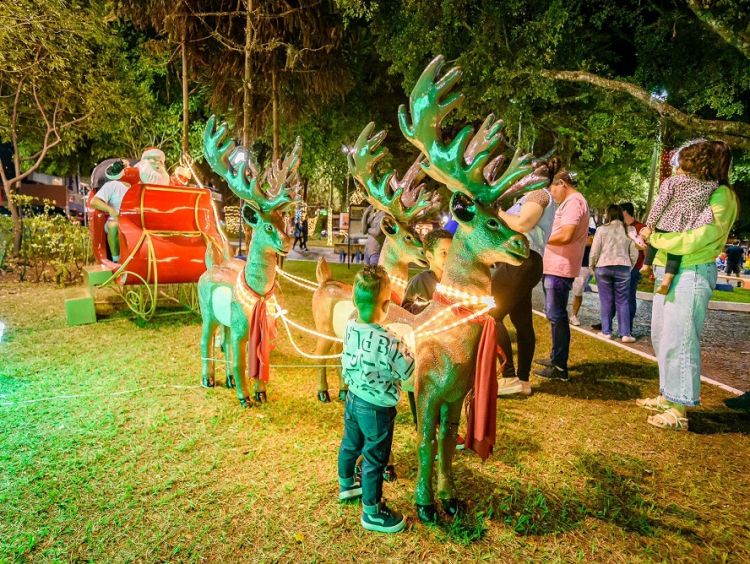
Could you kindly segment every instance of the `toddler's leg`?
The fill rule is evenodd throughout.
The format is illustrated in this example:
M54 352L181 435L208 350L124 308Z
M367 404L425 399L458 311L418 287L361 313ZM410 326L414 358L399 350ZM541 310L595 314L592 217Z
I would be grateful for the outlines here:
M362 451L365 439L356 419L351 400L349 398L346 403L344 418L344 430L338 458L338 476L340 488L339 499L342 500L355 498L360 496L362 492L361 486L356 484L354 478L354 469L356 461Z
M667 254L667 260L665 270L665 274L661 282L661 285L656 290L657 294L665 295L668 293L675 275L679 272L679 270L682 258L680 255Z
M388 463L391 451L396 409L391 407L387 409L369 409L367 414L357 414L364 436L364 445L362 449L363 460L362 467L362 501L366 511L368 507L372 510L378 506L382 499L383 471Z
M650 277L653 273L652 267L654 259L657 253L657 249L651 245L648 245L644 253L644 262L642 267L640 271L642 275Z

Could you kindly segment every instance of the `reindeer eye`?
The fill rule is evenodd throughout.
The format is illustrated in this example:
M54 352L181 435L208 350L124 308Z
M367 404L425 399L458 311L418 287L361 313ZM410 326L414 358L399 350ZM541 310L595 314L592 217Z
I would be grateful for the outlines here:
M493 218L492 218L487 221L487 226L491 229L496 231L500 229L500 225L499 221Z
M268 233L272 233L273 229L273 227L269 224L268 223L265 227L265 231Z

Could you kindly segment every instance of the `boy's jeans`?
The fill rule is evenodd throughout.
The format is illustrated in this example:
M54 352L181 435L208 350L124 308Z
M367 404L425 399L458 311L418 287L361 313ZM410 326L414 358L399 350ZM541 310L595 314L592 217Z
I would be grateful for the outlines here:
M545 298L545 313L551 325L552 341L551 361L556 366L567 371L570 342L570 335L569 320L567 310L568 299L572 286L573 278L545 274L543 278L543 286Z
M700 404L700 373L701 369L700 346L700 339L704 324L707 307L717 280L717 270L714 263L682 267L674 279L667 295L654 294L651 327L651 337L658 363L661 393L667 400L687 406L695 406ZM655 267L656 286L661 283L665 271L664 267Z
M620 336L631 336L629 293L631 276L631 268L627 266L605 266L596 268L597 287L599 294L602 332L608 335L612 333L612 322L616 312L618 319L618 328Z
M347 396L344 417L344 431L338 458L338 474L341 485L350 485L354 472L355 463L360 454L363 456L362 471L362 502L364 506L375 506L381 501L382 495L383 471L388 462L392 445L396 408L377 406L357 397L350 390Z

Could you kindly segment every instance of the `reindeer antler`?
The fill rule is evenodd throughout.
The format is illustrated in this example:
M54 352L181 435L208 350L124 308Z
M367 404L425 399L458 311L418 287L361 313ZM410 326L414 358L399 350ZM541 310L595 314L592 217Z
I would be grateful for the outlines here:
M374 122L370 122L363 130L354 145L352 153L348 155L349 169L352 175L365 189L368 195L368 200L375 207L393 216L397 221L408 224L424 214L439 203L438 196L425 190L425 185L419 182L426 176L422 167L423 159L419 156L399 181L392 169L379 178L376 165L387 155L387 149L381 145L386 136L386 131L381 131L371 136L375 126Z
M285 156L283 161L272 163L263 176L267 187L264 202L260 208L264 211L270 211L287 206L296 196L300 183L299 168L301 153L301 138L297 137L292 151Z
M498 168L503 161L501 154L503 122L490 114L476 133L470 125L465 126L447 145L441 141L440 129L444 118L463 102L463 93L453 91L463 73L458 67L451 68L437 81L437 77L444 65L444 56L437 56L425 69L413 89L409 99L410 123L407 108L403 104L399 109L399 123L404 136L427 157L428 162L422 165L428 175L447 186L450 190L461 192L484 204L490 204L506 193L512 186L514 194L519 192L513 184L532 173L531 155L523 155L519 148L502 175L497 177ZM538 177L533 181L525 183L522 189L527 190L543 186L547 180Z
M287 176L296 177L301 149L300 139L298 138L293 151L287 156L282 165L273 164L264 176L271 189L264 191L260 186L257 169L252 156L243 147L237 146L231 138L227 139L228 126L224 122L216 129L216 116L211 116L207 122L204 134L204 155L211 168L225 179L233 193L264 213L269 213L288 204L292 201L288 188ZM234 166L231 159L240 151L245 152L245 157Z

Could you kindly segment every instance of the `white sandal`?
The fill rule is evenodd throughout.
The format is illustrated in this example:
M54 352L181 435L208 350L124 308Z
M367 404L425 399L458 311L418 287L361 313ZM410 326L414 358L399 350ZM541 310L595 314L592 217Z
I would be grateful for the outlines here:
M666 411L655 415L649 416L647 420L649 424L661 429L668 429L680 431L688 431L688 419L673 408L671 408Z
M637 399L636 403L638 406L648 410L654 411L661 412L667 411L670 407L669 402L662 396L660 395L653 398L647 398Z

